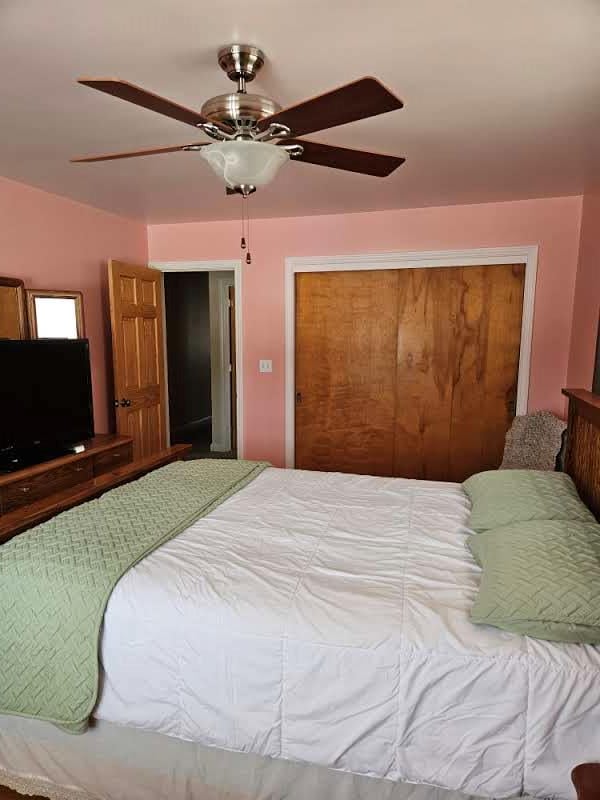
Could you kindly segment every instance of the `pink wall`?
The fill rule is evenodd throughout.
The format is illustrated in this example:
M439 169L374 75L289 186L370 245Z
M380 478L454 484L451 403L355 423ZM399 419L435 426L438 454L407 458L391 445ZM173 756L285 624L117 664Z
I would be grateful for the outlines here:
M600 307L600 191L584 195L578 270L576 283L568 378L569 386L590 389L592 383L598 322Z
M244 266L243 297L243 333L245 457L265 458L281 466L284 461L284 260L285 256L322 256L392 250L433 250L539 244L539 252L529 402L531 410L546 408L562 413L565 407L559 391L566 384L581 215L581 197L570 197L489 204L429 208L329 216L257 220L252 222L252 265ZM240 225L236 222L153 225L147 230L150 260L198 260L239 258ZM273 374L258 374L258 359L273 359Z
M110 360L110 333L106 297L106 261L111 257L143 263L147 261L147 243L146 226L4 178L0 178L0 251L2 258L1 275L22 278L27 288L75 290L83 291L86 332L90 342L96 432L106 432L110 424L109 407L108 364Z

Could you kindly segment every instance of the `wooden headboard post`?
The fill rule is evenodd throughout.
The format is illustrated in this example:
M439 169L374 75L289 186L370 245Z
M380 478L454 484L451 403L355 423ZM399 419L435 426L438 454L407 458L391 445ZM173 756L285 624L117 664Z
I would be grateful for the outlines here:
M563 393L569 400L565 471L572 477L581 498L600 521L600 396L584 389L563 389ZM576 789L578 800L600 800L600 763L589 763L577 766L572 772L572 779Z
M600 396L582 389L564 389L562 393L568 397L569 403L566 455L565 460L565 470L572 478L582 499L600 521Z

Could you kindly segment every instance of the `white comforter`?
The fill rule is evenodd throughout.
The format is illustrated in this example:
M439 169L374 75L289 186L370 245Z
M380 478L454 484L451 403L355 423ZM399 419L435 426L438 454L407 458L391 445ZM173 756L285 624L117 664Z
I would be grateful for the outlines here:
M526 792L538 796L574 797L568 773L577 762L600 759L600 652L594 647L550 644L471 624L467 616L479 581L479 570L466 547L468 502L459 485L271 469L130 571L115 588L106 613L102 642L103 684L96 717L220 747L327 765L351 772L426 783L490 797Z

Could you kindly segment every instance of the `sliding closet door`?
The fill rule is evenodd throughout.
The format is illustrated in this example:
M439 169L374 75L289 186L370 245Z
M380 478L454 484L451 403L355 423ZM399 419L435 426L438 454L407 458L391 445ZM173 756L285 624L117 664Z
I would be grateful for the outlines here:
M362 474L392 475L394 466L394 435L399 272L395 270L307 273L296 275L296 467L303 469L350 472Z
M501 462L506 432L515 414L525 265L503 265L487 267L409 269L399 271L399 322L394 475L439 480L461 481L475 472L496 468Z
M397 407L394 432L395 448L394 475L415 478L429 478L443 480L447 478L451 431L452 402L455 373L454 366L458 356L458 343L454 332L460 300L460 269L449 269L424 268L399 270L398 322L399 326L396 383Z
M501 463L505 434L515 414L525 268L522 264L485 267L429 268L373 271L310 273L296 275L296 464L298 468L457 481L479 471L495 468Z

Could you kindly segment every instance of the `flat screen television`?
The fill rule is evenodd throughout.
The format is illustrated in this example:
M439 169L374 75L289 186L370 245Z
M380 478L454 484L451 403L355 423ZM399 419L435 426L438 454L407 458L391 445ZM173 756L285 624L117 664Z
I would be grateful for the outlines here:
M64 454L75 444L93 436L93 415L89 347L88 340L41 339L37 340L0 340L0 471L14 470Z

